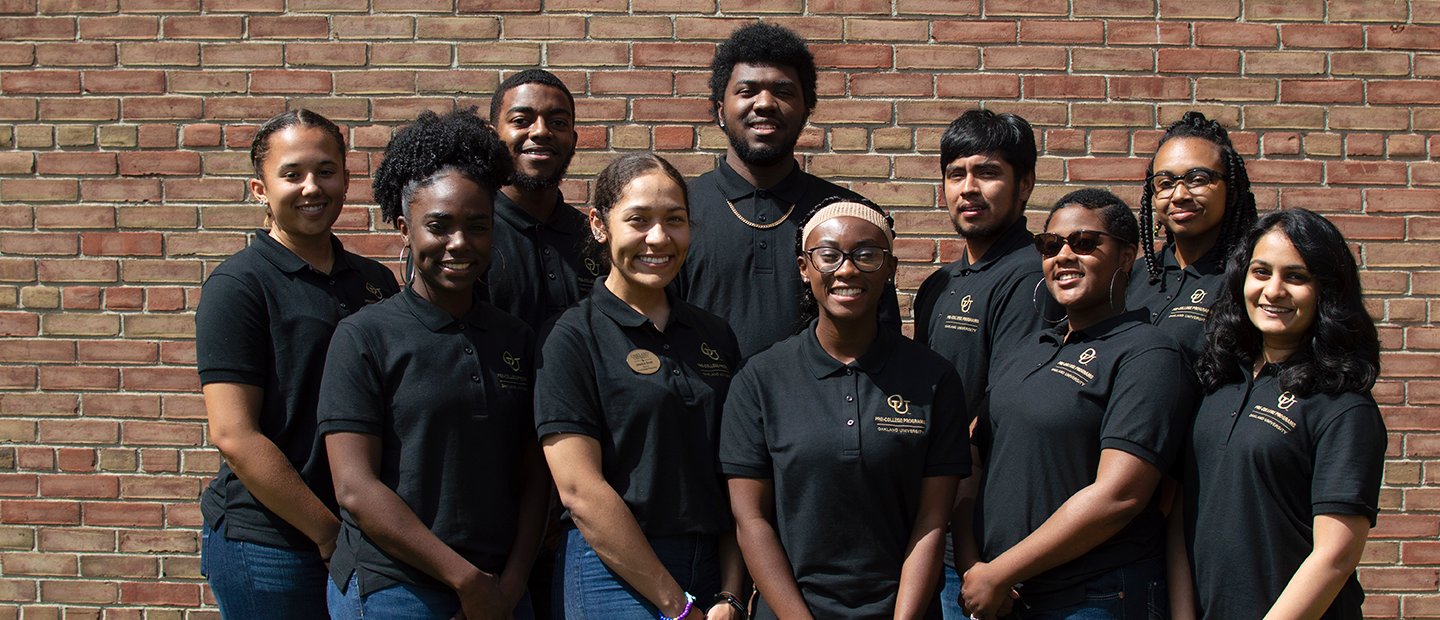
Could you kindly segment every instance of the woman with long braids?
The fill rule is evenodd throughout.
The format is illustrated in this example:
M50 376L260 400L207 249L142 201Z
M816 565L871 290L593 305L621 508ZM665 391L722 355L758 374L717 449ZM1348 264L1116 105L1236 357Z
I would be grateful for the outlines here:
M1167 129L1150 164L1141 197L1139 215L1141 262L1137 260L1126 297L1131 309L1146 309L1149 321L1176 337L1191 363L1197 358L1204 342L1204 324L1217 297L1229 250L1256 219L1256 207L1244 162L1221 124L1191 110ZM1164 229L1164 246L1158 251L1154 250L1157 228Z
M963 574L962 599L967 612L984 620L1003 615L1012 604L1015 619L1168 617L1165 557L1165 525L1157 485L1178 459L1196 390L1177 343L1137 311L1125 311L1126 280L1136 255L1137 224L1128 206L1111 192L1086 188L1060 198L1035 240L1047 288L1068 314L1055 328L1041 330L1016 345L993 366L988 408L981 412L973 435L981 466L973 527L980 560ZM957 534L957 545L968 542Z
M484 301L479 280L490 260L494 192L509 178L512 162L494 130L470 110L457 110L442 117L427 111L393 136L371 183L384 220L395 224L404 243L406 288L399 294L339 323L327 360L320 401L320 431L325 437L343 518L338 545L330 565L329 608L331 619L376 618L452 619L530 618L526 582L543 530L548 481L531 425L534 336L524 323Z
M946 525L959 479L969 473L968 422L960 380L951 364L924 346L878 325L877 312L896 267L891 219L872 203L837 197L823 202L797 223L796 264L806 288L800 316L810 319L803 331L753 356L735 379L723 418L720 460L728 481L742 554L761 594L756 618L940 618L939 587Z
M1375 521L1387 442L1385 425L1370 391L1380 370L1377 331L1363 303L1359 274L1349 247L1334 225L1309 210L1292 209L1266 215L1239 240L1231 255L1197 371L1205 394L1194 420L1185 465L1183 514L1198 606L1178 606L1176 618L1189 618L1197 608L1201 618L1235 620L1266 618L1360 619L1364 594L1354 572Z

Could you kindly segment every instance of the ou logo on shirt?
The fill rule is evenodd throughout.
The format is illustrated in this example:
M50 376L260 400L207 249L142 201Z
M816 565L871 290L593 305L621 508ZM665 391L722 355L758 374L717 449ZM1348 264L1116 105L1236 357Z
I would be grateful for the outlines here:
M888 396L887 403L897 414L904 415L908 415L909 405L909 401L904 399L901 395L896 394Z
M520 369L520 358L512 355L510 352L504 350L502 359L507 366L513 371L518 372Z
M1284 391L1279 396L1277 402L1277 407L1283 410L1289 410L1297 401L1297 397L1292 393L1288 391Z
M968 314L973 306L973 298L971 295L967 295L960 301L960 307L961 311Z
M1095 349L1092 348L1088 348L1079 356L1078 360L1081 365L1087 365L1096 358L1097 354Z
M720 354L706 343L702 342L700 349L705 356L715 361L720 361Z
M1203 289L1196 289L1190 297L1192 303L1200 303L1205 299L1207 292Z

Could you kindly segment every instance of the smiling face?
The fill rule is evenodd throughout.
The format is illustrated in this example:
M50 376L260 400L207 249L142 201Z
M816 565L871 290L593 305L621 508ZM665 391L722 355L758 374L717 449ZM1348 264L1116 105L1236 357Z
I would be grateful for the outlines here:
M1072 329L1081 329L1123 310L1126 278L1136 255L1135 245L1107 235L1102 235L1100 245L1087 255L1077 254L1069 244L1065 244L1056 255L1043 260L1043 271L1047 286L1055 300L1065 307ZM1061 208L1053 213L1045 231L1068 238L1072 233L1083 230L1108 232L1099 211L1072 205Z
M943 188L945 201L955 230L964 238L976 240L991 240L1003 232L1021 216L1034 185L1033 175L1017 180L1014 168L997 153L983 153L964 157L958 157L945 166Z
M896 265L895 257L886 254L884 266L874 272L866 273L857 268L853 260L847 257L835 272L822 273L806 255L798 256L797 263L802 279L806 283L815 299L822 319L832 321L873 320L889 279L894 276ZM876 248L889 250L891 246L887 234L874 224L856 217L840 216L825 221L816 226L804 240L804 251L819 248L833 248L851 254L860 248Z
M790 68L744 63L737 63L733 68L724 96L724 100L717 112L730 143L731 150L745 163L758 166L771 165L793 155L794 148L805 125L808 114L800 81L797 72Z
M321 128L297 124L275 132L268 138L269 150L263 162L261 179L250 179L249 187L254 197L267 205L271 218L271 235L280 240L312 241L329 236L333 225L342 210L349 178L339 144Z
M1221 224L1225 215L1227 188L1223 175L1210 184L1192 189L1183 183L1177 183L1171 194L1163 196L1158 192L1152 197L1157 220L1177 238L1214 241L1219 236ZM1169 140L1157 151L1152 166L1152 173L1167 173L1177 178L1196 168L1206 168L1224 173L1221 148L1205 139L1183 137Z
M601 243L607 246L612 268L606 282L609 289L623 299L627 299L630 291L639 289L662 290L677 275L687 253L690 240L690 225L684 190L669 176L657 168L629 181L603 219L597 210L591 209L590 220L592 232Z
M1258 239L1247 268L1243 292L1248 317L1260 333L1266 350L1285 353L1277 356L1267 355L1267 359L1275 357L1282 358L1295 348L1308 336L1317 312L1319 289L1303 258L1283 231L1278 228L1273 228Z
M493 208L492 194L467 177L452 171L442 171L412 194L406 215L397 218L397 226L411 249L416 275L414 285L416 292L439 305L443 299L469 300L472 288L489 265L492 238Z
M526 83L505 92L495 126L498 134L509 150L515 167L513 183L523 189L536 189L559 185L576 149L577 135L574 125L574 112L564 92L552 86L536 83Z

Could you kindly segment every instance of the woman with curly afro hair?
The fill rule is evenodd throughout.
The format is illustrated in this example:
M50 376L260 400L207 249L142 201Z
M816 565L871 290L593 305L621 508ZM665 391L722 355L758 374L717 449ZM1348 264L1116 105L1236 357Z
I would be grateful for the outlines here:
M1204 324L1218 295L1228 251L1256 219L1256 207L1245 165L1222 125L1192 110L1167 128L1148 169L1139 209L1141 259L1134 266L1127 295L1131 309L1146 309L1149 321L1175 337L1191 362L1197 358L1204 341ZM1155 236L1163 228L1164 246L1156 252Z
M460 614L469 619L531 617L525 584L543 529L548 482L531 427L534 335L524 323L485 302L477 284L489 263L494 193L511 174L511 161L497 134L470 109L440 116L428 111L392 137L372 185L384 219L395 224L402 238L404 291L340 323L331 344L321 389L320 432L325 436L342 522L336 552L330 564L329 609L332 618L389 617L449 619Z

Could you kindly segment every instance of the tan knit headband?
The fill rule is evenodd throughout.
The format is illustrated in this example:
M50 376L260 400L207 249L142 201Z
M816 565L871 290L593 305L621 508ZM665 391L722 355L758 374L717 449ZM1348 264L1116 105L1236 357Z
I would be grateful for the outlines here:
M830 219L844 216L855 217L870 222L884 232L893 247L894 232L886 221L884 214L862 204L854 202L836 202L825 207L816 212L807 223L803 229L801 238L802 244L816 226Z

